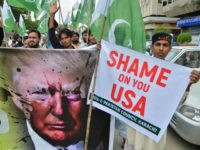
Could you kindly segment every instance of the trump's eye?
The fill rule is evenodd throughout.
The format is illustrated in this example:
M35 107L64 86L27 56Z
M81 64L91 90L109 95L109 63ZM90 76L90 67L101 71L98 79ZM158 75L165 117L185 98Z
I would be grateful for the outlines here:
M67 93L63 94L63 98L64 97L69 101L71 102L76 101L80 101L81 99L80 91L71 91L69 92L70 91L66 92Z
M47 90L44 88L41 89L33 92L30 94L47 94Z
M50 94L49 94L48 90L47 90L44 88L41 89L30 93L32 94L29 95L29 98L32 100L37 100L44 101L50 98Z
M71 91L71 94L80 94L80 91L78 90L74 90L76 91Z

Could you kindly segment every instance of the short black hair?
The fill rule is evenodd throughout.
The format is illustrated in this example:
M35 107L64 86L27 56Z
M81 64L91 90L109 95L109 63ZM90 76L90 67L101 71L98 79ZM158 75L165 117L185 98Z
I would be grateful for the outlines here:
M79 37L79 33L74 31L71 31L74 33L71 35L75 35L74 34Z
M24 36L23 39L24 40L28 39L28 36Z
M41 38L41 34L38 30L34 29L30 29L28 33L28 35L33 32L37 33L39 38Z
M82 34L82 35L86 33L87 34L91 35L91 30L89 29L87 29L83 31Z
M73 33L71 30L67 29L63 28L65 29L63 29L59 32L59 36L58 34L59 39L61 39L61 35L64 34L68 36L68 37L72 37Z
M16 34L13 34L12 38L16 40L19 38L19 34L15 33Z

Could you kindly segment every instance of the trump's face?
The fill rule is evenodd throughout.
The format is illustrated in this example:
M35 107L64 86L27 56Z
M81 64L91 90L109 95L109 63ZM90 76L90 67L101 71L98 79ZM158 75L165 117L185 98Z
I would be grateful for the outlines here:
M77 142L81 137L81 132L83 132L83 124L82 119L85 117L81 116L83 108L83 102L81 98L80 86L82 78L77 75L73 77L67 78L64 73L53 70L43 71L39 72L31 71L30 70L26 72L22 69L19 73L21 75L17 84L18 91L21 96L21 103L23 103L23 109L26 115L30 119L30 123L35 132L43 138L53 145L57 145L66 146Z

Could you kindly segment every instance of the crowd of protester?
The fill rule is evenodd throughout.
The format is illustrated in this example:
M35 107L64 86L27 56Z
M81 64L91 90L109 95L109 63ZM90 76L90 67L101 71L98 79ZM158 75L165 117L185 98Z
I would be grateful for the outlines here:
M19 47L24 48L42 48L53 49L51 48L60 49L77 49L82 48L93 45L97 45L97 49L100 49L98 44L90 29L86 28L83 32L77 31L72 30L68 28L65 28L61 29L58 25L58 24L55 20L55 15L58 10L57 6L53 7L53 5L50 10L50 15L48 27L49 27L48 32L45 34L41 34L38 30L34 29L30 29L25 35L26 36L21 36L13 30L12 34L11 32L8 41L4 35L2 24L2 22L0 19L0 43L1 47L6 47L15 48ZM165 49L162 51L166 51L166 55L171 49L171 40L165 40L167 38L164 37L170 37L169 39L171 39L170 35L163 33L161 33L157 35L154 35L153 40L156 39L155 42L152 43L151 48L154 55L154 57L159 58L160 55L156 56L157 51L159 51L160 45L168 45L162 49ZM119 131L122 138L123 139L121 147L124 148L127 136L126 124L123 123L118 120L116 122L116 127ZM100 116L103 116L107 119L103 120L107 123L106 127L108 130L109 126L109 115L108 117L106 113L100 112ZM155 147L159 147L160 150L161 148L160 147L165 147L166 141L162 142L164 143L158 144L154 143L149 140L151 145L155 145ZM199 79L198 72L195 72L195 77L197 77L194 82L192 79L191 81L192 84L197 82ZM144 147L149 144L144 143L143 146ZM163 37L164 40L159 40ZM165 43L157 43L160 42L160 41ZM135 146L136 150L138 148ZM139 145L138 142L136 145ZM163 55L163 58L159 59L164 59Z
M52 48L51 45L51 41L48 39L47 41L47 35L43 34L41 34L38 30L30 29L26 34L26 35L22 37L17 33L13 32L7 41L5 38L1 38L1 47L8 47L12 48L14 47L29 48L33 48L30 43L34 40L30 35L30 32L33 32L38 33L38 39L35 39L36 40L36 44L38 44L38 47L34 47L37 48ZM70 37L72 47L70 48L82 48L88 46L93 45L97 43L94 37L91 33L92 32L87 33L87 29L82 33L83 35L85 34L87 35L85 36L80 36L78 32L67 29L68 30ZM90 42L86 43L87 39ZM62 29L65 30L67 30L66 29ZM89 36L87 36L88 33ZM58 37L58 35L55 36ZM1 36L3 35L2 33ZM90 40L91 38L91 42Z
M66 28L60 29L57 23L56 22L56 26L53 31L54 36L52 36L52 32L50 27L49 31L45 34L41 34L38 30L34 29L29 29L25 35L23 36L19 35L15 30L8 34L10 36L6 37L4 32L3 31L2 22L0 19L0 46L3 47L7 47L14 48L12 47L31 48L48 48L46 49L55 48L65 48L66 38L62 39L60 35L66 35L68 40L71 47L68 48L76 49L86 47L91 45L95 45L97 42L90 30L90 29L85 28L85 30L81 33L80 31L76 31ZM59 43L61 45L57 47L55 47L55 42ZM54 31L59 31L57 32Z

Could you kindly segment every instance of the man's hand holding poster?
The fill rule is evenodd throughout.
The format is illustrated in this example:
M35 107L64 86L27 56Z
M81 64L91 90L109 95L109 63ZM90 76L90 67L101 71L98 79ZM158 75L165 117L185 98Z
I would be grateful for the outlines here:
M155 141L159 141L168 124L180 101L189 82L189 77L191 70L188 68L177 65L133 51L126 48L110 44L105 41L102 41L102 46L98 68L94 99L94 106L111 114L120 119L132 127L155 140ZM91 86L88 96L91 95Z

